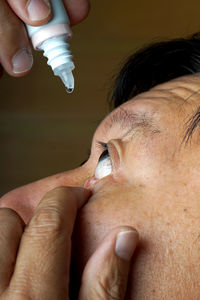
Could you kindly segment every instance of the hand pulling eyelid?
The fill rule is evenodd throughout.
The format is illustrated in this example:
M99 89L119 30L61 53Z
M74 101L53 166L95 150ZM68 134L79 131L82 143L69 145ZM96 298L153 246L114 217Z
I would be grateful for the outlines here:
M72 36L72 32L69 26L70 22L68 17L64 6L62 0L51 0L52 12L52 19L46 24L42 26L31 26L26 24L28 34L32 41L33 47L37 50L44 51L44 55L48 60L47 64L50 65L55 75L60 77L65 86L68 93L72 93L74 89L74 79L72 71L75 67L72 59L72 55L68 48L69 46L67 42L70 37Z

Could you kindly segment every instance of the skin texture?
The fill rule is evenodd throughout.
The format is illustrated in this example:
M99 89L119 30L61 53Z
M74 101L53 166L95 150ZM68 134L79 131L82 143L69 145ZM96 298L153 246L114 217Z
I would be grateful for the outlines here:
M22 219L15 211L8 208L0 208L0 217L0 299L2 300L21 299L19 300L36 299L56 300L69 299L70 276L71 252L72 234L78 210L86 203L91 195L91 191L83 188L73 187L60 187L50 191L44 196L35 210L30 222L25 226ZM128 280L129 270L132 255L138 242L138 235L136 231L131 228L126 226L116 228L109 233L89 260L85 268L82 279L78 300L95 300L111 299L120 300L124 299ZM73 297L71 299L78 299Z
M200 210L199 206L200 192L199 186L200 156L199 128L196 129L191 140L186 144L183 140L190 117L195 113L200 103L199 85L200 75L193 75L179 78L170 82L157 86L149 91L138 96L123 104L104 119L95 132L89 160L80 168L47 178L18 189L6 195L1 199L1 203L17 211L26 222L30 219L35 208L43 195L49 190L59 185L74 186L85 186L93 190L93 195L79 213L73 237L73 268L77 285L86 262L108 232L117 226L132 226L139 232L140 240L138 249L132 263L126 299L163 299L198 300L200 295L200 250L200 240L199 236L200 220ZM99 180L95 178L94 173L102 149L97 145L97 141L108 143L108 147L112 163L112 173ZM130 112L134 114L129 120L127 116ZM125 121L119 124L119 116Z

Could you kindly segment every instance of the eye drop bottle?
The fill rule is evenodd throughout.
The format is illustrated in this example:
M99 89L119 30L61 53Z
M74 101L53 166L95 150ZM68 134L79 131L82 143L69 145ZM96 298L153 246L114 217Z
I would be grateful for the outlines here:
M36 50L44 51L43 55L48 58L48 65L50 65L55 75L60 77L65 86L68 93L73 92L74 88L74 79L72 71L75 67L72 58L71 52L68 50L69 46L67 42L72 35L72 33L69 24L70 23L64 6L62 0L51 0L52 12L52 18L49 23L38 27L27 25L26 26L30 38L31 38L33 46Z

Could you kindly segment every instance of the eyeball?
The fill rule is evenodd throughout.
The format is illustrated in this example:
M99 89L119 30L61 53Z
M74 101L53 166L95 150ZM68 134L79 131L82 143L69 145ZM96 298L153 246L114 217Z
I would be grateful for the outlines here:
M100 179L109 175L112 173L112 165L110 157L108 150L105 150L101 155L98 162L95 172L95 177L96 179Z

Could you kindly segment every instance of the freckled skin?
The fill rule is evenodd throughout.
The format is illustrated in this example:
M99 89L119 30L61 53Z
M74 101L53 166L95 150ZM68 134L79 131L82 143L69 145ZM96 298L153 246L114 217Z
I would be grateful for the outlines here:
M146 111L153 113L155 125L159 130L153 134L149 128L138 128L128 132L117 124L105 129L109 116L100 124L95 133L92 146L91 156L87 163L78 169L44 179L11 192L3 197L1 202L19 212L25 221L29 220L37 204L45 192L56 186L63 185L83 186L88 177L93 176L101 151L96 145L96 141L110 142L110 154L112 158L114 170L112 174L98 181L92 186L93 195L79 213L73 238L73 268L77 282L86 262L106 234L113 228L120 225L129 225L134 227L139 231L140 243L132 262L130 277L126 299L157 299L196 300L200 299L200 175L200 160L199 129L195 132L191 141L187 146L181 144L186 128L186 122L197 108L200 103L200 94L195 92L199 90L200 75L192 75L183 77L158 86L147 92L142 94L124 104L116 110L125 109L133 112ZM189 97L189 101L183 101Z

